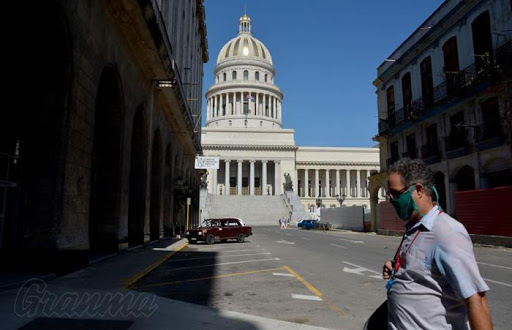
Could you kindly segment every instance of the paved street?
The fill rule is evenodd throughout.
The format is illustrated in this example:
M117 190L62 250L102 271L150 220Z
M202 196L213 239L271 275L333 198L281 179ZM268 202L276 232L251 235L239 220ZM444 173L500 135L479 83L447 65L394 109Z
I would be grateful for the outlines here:
M369 316L385 299L385 283L380 277L380 268L384 260L392 256L399 242L399 238L341 231L330 232L304 231L296 229L280 230L273 227L260 227L254 230L254 234L243 244L232 242L220 243L210 246L205 244L189 245L135 284L136 290L155 293L161 296L198 304L281 320L336 329L360 329ZM475 251L483 276L492 290L488 295L495 328L505 330L512 321L512 317L507 310L512 292L512 251L508 249L476 246Z

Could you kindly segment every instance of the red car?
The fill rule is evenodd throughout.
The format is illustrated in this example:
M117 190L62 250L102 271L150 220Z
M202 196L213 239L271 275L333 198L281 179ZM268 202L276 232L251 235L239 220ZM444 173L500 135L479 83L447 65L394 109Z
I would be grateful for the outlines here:
M242 220L238 218L221 218L219 219L208 219L203 221L201 227L193 229L189 229L186 233L186 237L191 244L195 243L199 241L204 241L208 244L213 244L217 241L225 242L229 239L236 239L238 242L243 243L246 237L252 235L252 227L248 226L245 226Z

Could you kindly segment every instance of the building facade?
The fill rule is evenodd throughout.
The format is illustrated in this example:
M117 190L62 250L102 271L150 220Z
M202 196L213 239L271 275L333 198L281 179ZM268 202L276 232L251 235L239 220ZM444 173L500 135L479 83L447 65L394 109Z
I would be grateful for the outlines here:
M0 245L3 250L15 249L64 251L116 251L128 246L135 246L178 232L185 224L187 196L192 199L191 221L198 221L200 175L194 169L194 157L201 152L199 119L201 106L201 84L203 76L203 63L208 60L204 8L201 0L179 1L81 1L54 1L27 1L14 9L31 28L30 41L17 34L16 60L18 71L9 84L17 87L18 108L0 111L0 198L4 201L0 206ZM28 86L27 77L33 78L32 87L19 95L19 86Z
M381 174L377 174L372 178L374 188L384 184L385 172L391 163L403 157L420 158L433 170L441 206L449 213L455 215L455 192L461 191L512 185L511 129L512 125L512 2L505 0L482 0L464 1L452 0L445 2L378 67L378 77L373 84L377 87L378 102L379 134L375 139L380 143Z
M283 128L283 93L275 83L275 70L270 52L264 44L253 36L251 20L246 14L240 18L238 35L226 43L219 53L214 73L216 82L207 91L206 124L202 131L202 147L205 155L219 157L221 168L209 170L209 194L261 196L262 195L279 195L283 193L285 185L291 183L294 191L300 198L305 210L315 211L318 206L333 207L343 205L368 205L367 180L371 173L379 170L379 152L377 148L338 148L300 147L295 144L293 129Z

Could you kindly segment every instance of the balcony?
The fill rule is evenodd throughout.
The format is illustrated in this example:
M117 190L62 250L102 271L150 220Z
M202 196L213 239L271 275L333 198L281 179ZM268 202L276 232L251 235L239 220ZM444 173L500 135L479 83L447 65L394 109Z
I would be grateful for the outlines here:
M387 120L379 119L378 126L379 131L379 135L386 135L387 132L389 128L389 124L388 124Z
M421 148L421 157L426 164L428 165L436 163L440 161L441 160L441 156L440 152L439 143L438 141L435 142L430 144L424 145Z
M425 100L420 97L414 100L411 104L397 110L392 107L388 113L388 120L386 130L386 134L396 128L408 123L423 119L425 115L458 97L464 98L471 94L474 88L485 83L491 83L502 80L512 75L512 40L508 42L496 49L493 56L489 56L488 61L470 65L456 74L449 77L450 79L434 87L433 92L433 96L431 100Z
M418 153L416 149L411 149L413 150L409 150L406 152L402 153L402 158L407 158L414 159L418 157Z
M461 134L452 135L445 138L445 143L446 157L449 159L460 157L468 154L470 145L466 135Z

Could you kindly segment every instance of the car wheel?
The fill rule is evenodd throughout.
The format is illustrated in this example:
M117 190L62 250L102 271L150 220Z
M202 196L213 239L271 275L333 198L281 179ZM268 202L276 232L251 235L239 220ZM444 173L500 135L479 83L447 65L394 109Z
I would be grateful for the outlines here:
M206 239L206 243L209 245L211 245L215 243L215 238L213 234L209 234L211 235L208 235Z
M245 240L246 235L242 233L240 233L237 238L237 240L239 243L243 243Z

